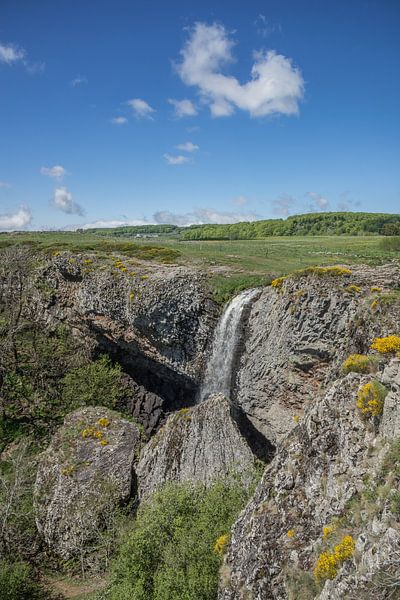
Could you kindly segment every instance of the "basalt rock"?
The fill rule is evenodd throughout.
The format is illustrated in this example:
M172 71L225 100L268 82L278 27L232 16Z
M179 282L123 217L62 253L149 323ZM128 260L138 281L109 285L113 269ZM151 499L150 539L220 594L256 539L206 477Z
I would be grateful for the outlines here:
M234 471L246 475L255 462L255 457L248 443L242 435L236 422L231 415L231 407L229 401L221 395L215 395L192 408L179 411L170 417L165 424L143 449L137 468L139 491L140 497L149 495L168 481L182 482L191 481L198 481L208 485L217 478L225 476Z
M326 600L361 599L373 591L377 598L389 598L388 592L395 583L399 573L400 541L399 515L393 500L399 492L399 445L400 389L399 385L400 361L394 358L383 372L372 376L352 373L335 381L321 398L316 398L295 427L280 444L275 457L266 470L254 496L234 526L230 547L222 572L219 600L296 600L301 598ZM336 579L316 583L313 573L319 553L332 550L345 535L352 535L356 548L355 554L338 566ZM372 418L362 414L356 406L357 391L372 378L378 379L390 390L383 417ZM324 526L332 526L332 532L323 537ZM398 580L395 594L400 590Z
M367 352L373 337L386 335L396 330L400 319L400 300L386 303L392 289L400 286L400 269L395 264L382 267L352 267L350 275L333 276L328 274L321 276L311 274L288 277L279 288L265 288L258 300L252 306L236 377L235 399L257 428L274 443L280 442L294 426L293 417L302 413L305 407L319 395L322 387L333 381L340 373L340 365L349 354ZM380 289L380 294L375 293L373 289Z
M49 547L63 559L68 559L80 553L100 530L104 528L118 505L128 502L130 498L136 494L136 479L133 468L135 459L140 449L140 435L136 426L120 417L117 413L101 407L86 407L67 416L63 426L56 432L48 448L40 457L35 487L34 501L37 527Z

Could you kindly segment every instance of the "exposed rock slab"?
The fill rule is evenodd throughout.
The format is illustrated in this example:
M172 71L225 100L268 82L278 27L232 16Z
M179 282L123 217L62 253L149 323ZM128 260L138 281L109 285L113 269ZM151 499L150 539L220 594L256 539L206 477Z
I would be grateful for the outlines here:
M168 481L182 482L189 481L198 481L208 485L217 477L225 476L233 471L245 474L254 463L255 458L249 446L231 415L231 409L229 401L221 395L215 395L198 405L189 409L184 409L169 417L166 423L143 449L137 468L139 491L141 497L149 495Z
M120 417L117 413L101 407L86 407L67 416L63 425L52 438L49 448L41 455L36 479L34 499L37 526L49 547L63 559L67 559L77 554L90 540L98 529L104 528L104 523L116 505L126 502L135 492L135 478L133 468L135 456L139 451L140 435L136 426Z
M311 572L321 547L323 527L331 523L334 517L349 516L347 503L365 489L368 480L372 482L388 449L388 435L393 439L400 437L400 428L393 427L389 432L382 421L374 424L364 418L356 407L356 396L360 385L370 380L369 376L349 374L329 387L325 395L308 408L300 422L281 444L274 459L267 468L253 498L239 518L233 529L230 551L227 557L219 596L219 600L285 600L296 597L289 595L287 582L295 571ZM361 592L381 566L393 560L393 554L386 552L388 545L395 551L398 547L399 529L397 519L391 512L390 498L377 508L374 519L367 514L361 524L350 519L350 529L344 531L353 535L361 557L357 563L350 561L341 569L336 580L326 583L320 599L361 598ZM382 374L377 376L396 394L396 408L391 407L394 423L398 423L400 411L400 395L396 390L396 381L399 374L399 361L394 359Z
M389 310L379 304L371 308L374 296L370 287L381 286L383 292L400 285L400 270L395 264L383 267L351 267L352 275L339 277L310 275L286 279L281 288L266 288L252 307L250 315L236 381L236 400L258 429L274 443L279 442L294 426L293 417L302 413L306 405L319 395L321 386L331 382L338 374L341 363L348 354L367 351L373 337L395 332L400 318L400 303ZM358 291L350 285L357 285Z

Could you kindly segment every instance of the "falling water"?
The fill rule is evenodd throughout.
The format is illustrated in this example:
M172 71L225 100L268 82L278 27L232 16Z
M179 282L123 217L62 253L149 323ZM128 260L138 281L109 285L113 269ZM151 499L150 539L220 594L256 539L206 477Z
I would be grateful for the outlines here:
M216 328L212 345L212 353L207 365L203 382L199 394L199 403L212 394L217 393L221 393L228 397L230 396L232 376L232 372L238 343L240 339L241 328L240 327L242 316L245 309L260 291L259 289L252 289L244 291L232 299L224 311Z

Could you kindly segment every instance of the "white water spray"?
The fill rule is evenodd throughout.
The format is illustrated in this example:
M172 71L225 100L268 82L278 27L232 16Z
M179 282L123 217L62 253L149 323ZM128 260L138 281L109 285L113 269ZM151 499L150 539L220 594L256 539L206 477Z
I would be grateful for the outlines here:
M240 337L240 326L243 312L253 299L260 293L260 289L250 289L242 292L231 300L224 311L216 328L212 345L212 353L207 365L204 378L199 395L199 403L207 398L210 394L221 393L229 398L231 389L232 377L232 373L237 347Z

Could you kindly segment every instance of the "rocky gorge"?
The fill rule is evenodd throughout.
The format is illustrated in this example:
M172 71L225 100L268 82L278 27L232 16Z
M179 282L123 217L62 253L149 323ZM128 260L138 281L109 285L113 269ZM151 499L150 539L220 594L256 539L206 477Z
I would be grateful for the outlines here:
M365 598L373 592L376 598L400 598L400 361L396 345L384 352L371 348L372 341L400 335L400 269L398 265L312 268L290 275L252 293L235 326L232 344L220 338L217 355L229 356L213 372L224 381L205 394L201 387L224 310L212 299L206 274L199 269L142 262L119 256L106 261L91 255L77 256L61 252L35 269L27 312L48 328L67 325L80 345L92 356L106 355L121 367L126 386L124 397L113 410L103 406L79 407L69 413L38 460L34 499L36 526L47 547L62 560L70 559L91 543L95 532L108 526L108 515L122 505L146 503L167 482L197 482L208 488L217 478L235 476L249 486L248 471L256 466L263 474L251 498L228 535L219 578L218 600L331 600ZM384 391L384 403L376 414L360 409L359 391L372 382ZM345 370L343 365L349 356L366 357L365 367ZM332 570L318 567L326 558ZM343 542L350 546L347 554L339 548Z

